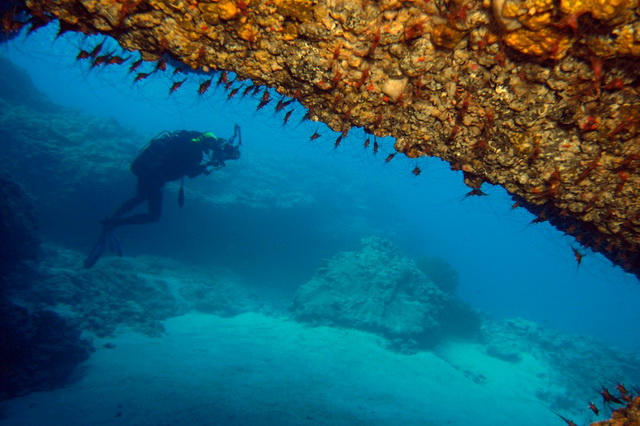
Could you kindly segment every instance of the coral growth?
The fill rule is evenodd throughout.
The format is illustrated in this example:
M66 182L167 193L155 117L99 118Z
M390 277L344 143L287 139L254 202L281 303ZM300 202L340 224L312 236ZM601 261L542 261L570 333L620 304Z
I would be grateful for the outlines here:
M615 0L602 1L598 0L564 0L557 2L546 0L493 0L492 5L496 17L505 31L503 38L508 45L526 54L556 59L562 59L574 44L585 46L596 56L605 58L620 55L640 56L640 43L631 35L637 25L637 15L633 12L639 3L635 0L631 1Z
M600 421L592 424L592 426L635 426L640 425L640 395L637 395L632 399L623 407L617 409L613 412L610 420Z

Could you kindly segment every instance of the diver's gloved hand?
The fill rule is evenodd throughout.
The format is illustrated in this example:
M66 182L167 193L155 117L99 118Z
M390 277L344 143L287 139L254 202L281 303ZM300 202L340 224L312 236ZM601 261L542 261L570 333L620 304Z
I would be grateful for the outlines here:
M225 163L215 160L211 160L213 161L209 161L202 166L203 168L202 172L203 174L208 176L209 175L215 170L220 169L218 168L224 167Z

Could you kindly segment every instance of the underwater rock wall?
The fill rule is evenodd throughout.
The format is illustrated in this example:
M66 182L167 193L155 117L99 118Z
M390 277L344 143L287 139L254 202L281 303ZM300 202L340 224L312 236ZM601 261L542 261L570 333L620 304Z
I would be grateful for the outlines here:
M25 308L14 304L0 296L0 367L0 401L38 391L50 390L63 385L77 365L88 359L93 347L88 340L81 338L81 331L55 312L48 310L36 310L31 312Z
M479 317L451 294L441 290L425 275L418 269L413 261L403 256L399 248L388 241L377 237L367 237L362 240L362 246L359 251L338 253L321 266L311 280L300 287L293 300L292 311L294 318L314 324L345 326L376 332L392 339L397 339L400 346L408 342L428 347L445 335L444 330L449 330L450 334L472 336L479 328Z
M20 186L4 173L0 173L0 392L0 401L32 392L52 389L63 384L77 365L88 358L92 347L90 342L80 337L81 331L68 321L52 311L40 309L30 310L17 304L9 297L28 288L33 266L41 259L40 238L36 230L37 225L31 199Z
M309 118L322 121L345 137L352 127L362 127L376 136L395 136L397 150L411 157L436 156L448 161L453 169L463 171L466 183L478 193L483 182L504 186L516 198L516 204L534 212L537 222L546 220L634 274L640 272L640 136L638 79L640 46L636 36L639 19L636 2L525 1L505 0L352 0L222 0L213 2L145 0L121 2L26 0L24 4L32 15L32 29L59 18L62 31L110 34L126 49L140 51L145 60L176 59L199 71L230 70L237 73L239 82L248 79L296 99L309 110Z
M20 182L28 187L42 205L47 205L66 202L78 192L81 185L107 184L114 186L128 174L128 165L146 141L138 134L121 126L113 120L90 116L78 110L54 104L36 89L26 73L4 58L0 58L0 77L5 82L0 89L0 127L3 141L0 157L4 167Z
M0 245L0 285L5 286L4 280L11 271L26 261L36 259L39 253L40 241L37 232L37 222L32 201L22 188L7 175L0 171L0 234L2 238Z

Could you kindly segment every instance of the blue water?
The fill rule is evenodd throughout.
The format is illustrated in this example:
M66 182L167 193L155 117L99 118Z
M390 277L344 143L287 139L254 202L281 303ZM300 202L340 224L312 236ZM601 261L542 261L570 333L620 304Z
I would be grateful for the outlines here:
M75 107L93 115L109 117L143 135L140 147L161 130L189 129L211 131L221 136L231 136L234 122L242 125L244 144L241 160L227 165L225 173L233 174L243 170L243 163L258 164L266 160L273 170L280 168L291 188L277 186L274 191L305 191L318 202L311 207L254 209L228 208L217 211L197 211L177 208L171 194L166 196L162 222L140 229L122 231L126 254L156 254L201 264L218 262L235 268L249 279L286 296L311 277L323 259L343 250L357 249L361 237L373 234L390 239L412 257L426 255L439 256L455 267L461 279L456 294L472 306L497 318L522 317L565 332L585 334L629 352L640 352L640 335L636 332L640 319L640 286L636 278L613 266L599 254L588 252L579 267L570 248L578 244L546 223L530 224L534 216L521 209L511 210L512 201L502 188L486 186L482 188L490 196L462 198L470 190L462 184L462 173L450 171L447 164L437 159L408 159L398 155L388 164L383 160L392 152L393 138L380 139L381 149L377 156L362 147L366 136L355 128L336 150L332 145L338 135L321 123L299 121L306 112L298 104L288 124L283 126L284 113L273 112L274 101L257 113L257 99L228 99L223 89L213 87L202 97L195 92L202 77L193 76L176 92L169 96L170 72L135 83L126 65L89 70L88 64L76 60L79 49L95 46L103 38L68 35L54 41L55 28L46 27L27 38L21 37L1 46L1 54L27 70L37 88L59 104ZM42 224L42 233L84 252L89 249L97 233L96 221L111 212L97 208L84 218L89 224L75 232L62 217ZM226 189L217 185L211 189L220 196ZM318 140L309 141L315 131L323 135ZM207 177L199 177L197 185L207 185ZM423 171L418 177L411 172L417 166ZM115 208L118 200L109 200L110 209ZM146 72L153 64L144 64Z

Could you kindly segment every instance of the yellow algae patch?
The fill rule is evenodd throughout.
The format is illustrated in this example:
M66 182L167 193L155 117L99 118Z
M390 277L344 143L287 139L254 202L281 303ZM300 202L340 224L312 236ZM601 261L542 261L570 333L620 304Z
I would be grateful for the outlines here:
M259 32L257 28L253 24L247 23L243 25L238 29L238 36L242 39L249 42L253 43L257 41L258 36Z
M448 49L453 50L462 39L466 33L455 29L445 24L440 24L433 27L431 34L433 43L437 45Z
M504 36L504 41L510 46L526 54L537 56L546 56L552 59L559 59L565 56L566 52L571 46L573 42L571 38L565 33L554 28L546 27L538 31L535 31L523 28L510 32Z
M274 0L275 5L277 10L280 15L294 18L302 22L309 21L313 18L313 7L316 2L309 0Z
M580 13L590 13L595 18L600 20L609 21L620 19L625 19L638 5L638 0L561 0L560 9L565 13L569 15Z
M222 20L229 20L234 19L239 15L240 11L233 0L221 0L220 2L214 3L199 4L198 7L203 15L203 19L210 24L215 24Z
M552 14L554 9L553 0L527 0L522 2L511 0L506 0L502 6L502 15L503 19L515 19L525 26L531 29L536 30L548 25L552 22Z
M503 38L510 46L526 54L561 59L575 42L589 47L590 51L600 56L606 57L618 54L639 55L640 43L637 33L638 22L633 12L640 4L640 0L562 0L558 3L552 0L492 0L491 4L494 16L505 31ZM579 18L584 15L589 15L591 20L599 20L599 31L590 31Z

